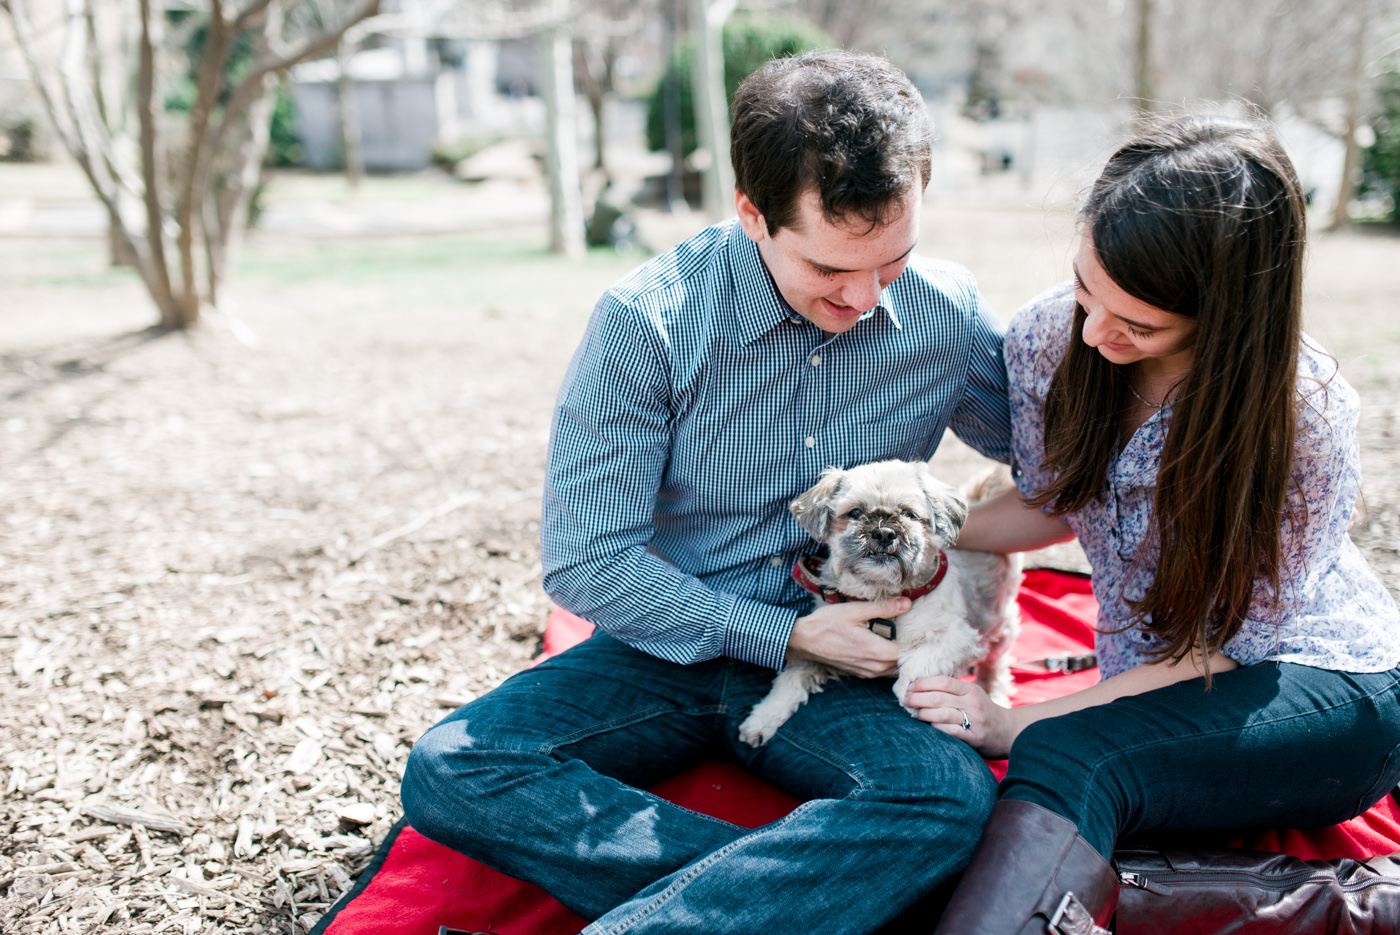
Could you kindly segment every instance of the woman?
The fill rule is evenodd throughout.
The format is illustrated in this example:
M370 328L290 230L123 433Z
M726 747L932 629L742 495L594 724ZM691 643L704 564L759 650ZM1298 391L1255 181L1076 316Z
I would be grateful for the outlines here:
M1278 142L1253 122L1191 116L1154 127L1116 153L1086 199L1074 282L1048 292L1017 313L1007 337L1017 490L976 507L957 544L996 552L1031 549L1077 536L1090 560L1099 607L1100 684L1061 699L1005 710L968 682L933 677L912 684L907 700L922 719L993 757L1010 756L1009 771L981 844L937 932L964 935L1045 932L1048 921L1106 925L1117 901L1117 881L1107 861L1117 837L1141 830L1320 826L1344 821L1367 809L1400 782L1400 612L1346 534L1360 486L1356 396L1324 351L1300 333L1305 207L1294 171Z

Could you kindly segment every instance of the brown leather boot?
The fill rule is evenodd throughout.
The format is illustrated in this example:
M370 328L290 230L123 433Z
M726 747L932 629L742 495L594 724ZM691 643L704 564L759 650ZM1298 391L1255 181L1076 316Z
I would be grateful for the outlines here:
M1108 862L1078 834L1075 824L1044 807L1020 800L1001 800L996 804L971 861L933 935L1109 935L1107 928L1118 902L1118 879Z

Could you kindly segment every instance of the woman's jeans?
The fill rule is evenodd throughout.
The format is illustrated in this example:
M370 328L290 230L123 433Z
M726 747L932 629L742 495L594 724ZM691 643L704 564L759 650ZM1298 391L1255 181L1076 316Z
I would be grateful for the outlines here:
M1117 839L1134 833L1194 829L1308 828L1336 824L1364 812L1400 782L1400 670L1371 674L1342 673L1287 663L1262 663L1216 675L1208 692L1199 678L1030 725L1015 741L1000 796L1034 802L1071 820L1097 852L1108 857Z
M737 726L772 684L773 671L725 659L685 666L664 662L599 633L559 656L518 674L433 727L412 749L401 790L406 815L416 831L507 874L535 883L592 923L587 933L756 933L865 933L875 930L967 863L995 798L995 783L985 764L968 746L909 716L895 700L889 679L841 678L811 698L764 748L753 749L737 739ZM714 757L731 759L806 802L778 822L751 831L669 803L641 789Z

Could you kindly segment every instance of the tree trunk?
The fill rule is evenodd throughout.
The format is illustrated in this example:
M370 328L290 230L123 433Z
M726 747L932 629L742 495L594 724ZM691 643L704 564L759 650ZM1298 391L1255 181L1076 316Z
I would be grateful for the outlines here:
M358 106L353 80L350 74L350 63L353 56L355 42L343 38L337 48L337 61L339 68L337 95L344 162L348 183L352 190L358 190L365 173Z
M123 229L120 219L114 216L109 212L107 239L108 245L108 262L110 267L117 268L138 268L137 257L131 248L127 233Z
M183 328L198 322L199 310L197 301L192 304L178 300L173 291L165 254L164 213L160 198L160 174L158 163L155 88L155 49L153 16L151 0L140 0L141 25L140 29L137 108L139 122L142 175L146 216L146 242L151 274L146 282L161 316L160 326L167 329Z
M269 146L272 113L275 105L276 76L269 71L256 80L254 96L246 98L247 106L238 110L228 109L223 120L229 125L224 142L210 158L218 163L210 166L211 178L204 186L201 219L206 258L206 301L216 308L234 255L241 244L251 201L261 177L261 170ZM284 22L281 7L272 7L264 16L253 41L253 57L258 60L271 56Z
M575 39L573 47L575 72L592 113L594 126L594 170L606 173L604 115L605 95L611 85L612 53L608 49L597 55L591 41Z
M217 181L206 194L205 222L203 233L206 256L206 301L213 306L218 306L222 286L243 239L251 200L259 184L262 165L268 150L276 80L271 74L262 79L266 87L265 93L250 106L226 148L227 154L217 169Z
M708 153L709 158L702 174L702 208L714 220L726 216L733 210L733 174L730 156L729 116L724 78L722 27L734 7L734 0L690 0L690 22L695 50L693 82L696 120L699 147Z
M542 31L539 38L539 56L546 109L547 163L549 177L551 209L550 250L572 257L582 256L585 250L583 218L571 42L563 27L555 26Z
M666 147L671 157L671 167L667 176L666 191L667 210L673 213L689 210L684 191L685 156L682 123L678 69L671 67L677 48L678 21L677 0L662 0L667 40L665 56L666 66L663 79L663 119Z
M201 300L194 257L196 233L201 229L205 199L209 196L206 183L212 176L207 164L217 155L205 145L223 86L227 61L234 37L231 25L224 17L222 0L211 0L207 29L196 77L196 99L191 110L186 146L183 153L184 163L178 175L180 182L175 208L175 217L183 287L180 299L182 304L197 310Z
M1344 138L1345 154L1336 203L1333 210L1330 227L1335 230L1348 226L1351 222L1348 208L1356 190L1360 150L1357 139L1361 113L1370 8L1370 0L1360 0L1357 4L1357 18L1346 103Z
M1156 95L1153 53L1154 12L1155 0L1136 0L1137 14L1135 89L1136 109L1140 120L1146 119L1154 112Z

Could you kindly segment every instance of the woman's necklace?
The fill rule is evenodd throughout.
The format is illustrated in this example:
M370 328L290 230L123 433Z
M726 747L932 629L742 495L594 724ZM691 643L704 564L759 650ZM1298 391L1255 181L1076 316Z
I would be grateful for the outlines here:
M1165 398L1163 403L1157 404L1152 403L1147 400L1134 389L1130 380L1128 387L1133 396L1137 398L1141 403L1150 408L1158 410L1162 409L1166 403Z

